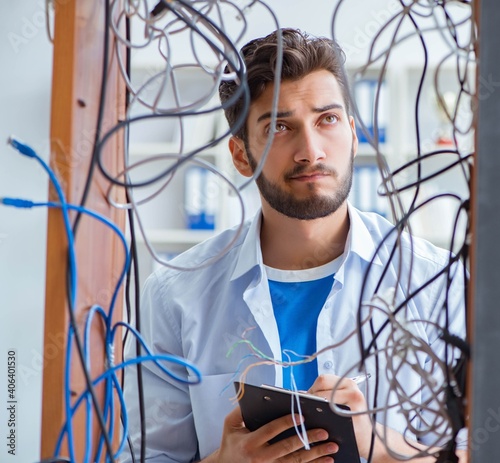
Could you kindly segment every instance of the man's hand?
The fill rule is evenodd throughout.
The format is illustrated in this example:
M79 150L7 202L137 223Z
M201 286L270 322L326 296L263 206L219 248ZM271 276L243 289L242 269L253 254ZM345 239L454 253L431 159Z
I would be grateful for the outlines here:
M221 445L219 450L203 461L207 463L231 463L235 461L242 463L269 463L278 462L303 463L307 462L324 463L331 463L335 460L328 456L338 451L338 446L334 443L324 443L315 445L309 450L305 450L303 444L297 435L272 444L267 442L287 429L293 427L293 416L289 415L275 420L252 432L245 427L241 413L240 408L236 407L225 419ZM306 431L310 443L318 443L328 438L327 432L320 429ZM295 421L299 422L301 417L297 416Z
M468 463L469 459L468 458L468 452L465 450L458 450L457 449L456 454L459 458L459 463Z
M355 382L347 378L343 378L333 375L320 375L315 381L307 393L326 398L332 403L350 406L351 412L362 412L367 410L367 404L363 394ZM372 429L372 423L367 413L352 417L358 448L361 457L367 458L370 448Z
M363 412L367 410L367 404L364 396L354 381L346 378L342 379L333 375L320 375L307 392L325 398L334 403L349 406L352 412ZM387 427L383 429L381 424L376 423L378 434L384 434L392 449L397 453L410 456L421 450L430 450L430 453L437 453L438 449L429 449L425 446L417 442L411 442L395 431ZM366 459L369 454L372 431L372 423L367 414L363 413L353 417L353 424L360 455ZM384 444L380 439L376 438L372 462L377 463L400 463L401 460L389 455ZM415 463L435 463L437 458L430 456L415 458ZM459 463L468 463L467 452L458 449L456 453L459 458Z

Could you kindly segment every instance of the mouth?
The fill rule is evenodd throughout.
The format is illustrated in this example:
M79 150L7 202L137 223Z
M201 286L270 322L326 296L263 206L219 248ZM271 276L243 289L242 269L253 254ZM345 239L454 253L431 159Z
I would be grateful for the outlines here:
M322 172L318 171L319 172L303 173L296 175L290 176L289 179L290 180L306 182L312 182L320 180L330 176L330 174L326 172Z

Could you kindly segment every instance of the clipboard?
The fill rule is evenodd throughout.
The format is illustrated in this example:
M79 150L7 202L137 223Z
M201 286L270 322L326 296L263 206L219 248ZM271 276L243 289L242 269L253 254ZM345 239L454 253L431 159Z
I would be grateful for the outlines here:
M244 383L242 385L244 393L239 400L239 404L246 427L251 431L255 430L275 419L291 414L292 400L300 399L301 412L305 419L304 426L308 429L322 428L328 432L329 437L325 442L336 442L339 446L338 452L332 455L337 463L361 463L353 427L352 418L338 415L332 411L327 400L323 398L304 393L294 393L288 390L269 385L256 386ZM296 435L295 428L291 427L268 442L271 444L288 437ZM234 382L236 392L240 391L240 382ZM336 405L344 410L351 410L346 405ZM298 412L296 403L294 403L294 413Z

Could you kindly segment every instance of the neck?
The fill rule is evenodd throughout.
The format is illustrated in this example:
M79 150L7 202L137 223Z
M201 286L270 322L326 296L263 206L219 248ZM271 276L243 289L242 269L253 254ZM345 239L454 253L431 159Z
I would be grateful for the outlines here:
M263 205L263 217L261 229L261 245L264 264L274 268L283 269L304 269L316 267L328 263L343 253L349 229L349 220L346 202L335 213L323 218L311 220L300 220L287 217L277 212L272 208Z

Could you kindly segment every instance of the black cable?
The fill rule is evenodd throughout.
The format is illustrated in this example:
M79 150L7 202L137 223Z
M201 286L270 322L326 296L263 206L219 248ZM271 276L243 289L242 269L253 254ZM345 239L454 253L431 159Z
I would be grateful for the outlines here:
M107 87L108 81L107 75L109 62L110 36L110 29L111 25L110 21L109 0L104 1L105 9L105 27L104 32L103 55L101 81L98 112L94 137L92 155L86 179L84 188L80 202L81 207L85 206L92 184L93 175L95 170L97 155L104 117L106 102ZM76 234L81 216L81 212L78 212L75 218L73 229L73 233Z
M129 208L128 212L130 235L130 245L134 275L135 329L141 333L140 289L140 279L136 237L135 232L133 210ZM140 427L141 442L140 459L141 463L145 462L146 438L145 419L146 421L145 410L143 375L142 364L139 362L136 366L139 407ZM131 320L130 301L130 284L127 290L127 309L129 320ZM138 339L136 339L136 355L140 357L142 348ZM133 461L135 461L134 448L129 440L129 445ZM125 344L126 338L122 343ZM128 199L128 190L127 197Z
M394 259L397 252L402 252L399 245L403 230L408 226L410 219L420 208L445 195L436 195L418 205L421 185L452 169L457 165L465 167L471 154L464 157L459 154L459 149L453 150L440 150L425 154L422 151L419 113L424 81L428 73L427 68L427 45L413 14L420 18L428 18L432 16L434 8L441 7L445 13L447 26L457 46L456 29L445 8L445 1L425 9L422 4L422 11L414 10L419 6L416 1L411 5L406 5L400 0L403 9L401 14L394 15L389 22L395 21L401 15L398 26L390 46L381 56L385 56L384 70L392 47L395 43L403 20L407 17L412 21L425 53L424 66L420 78L416 98L416 104L414 109L415 121L415 130L417 141L417 158L407 163L393 172L383 176L385 185L392 184L392 188L387 186L385 196L392 202L398 197L401 192L415 189L411 205L406 212L402 212L399 218L395 214L396 224L394 230L383 239L383 244L390 238L394 238L394 245L387 263L377 284L377 289L379 289L386 275L390 264ZM451 274L452 268L459 258L466 260L468 255L468 245L460 247L460 252L454 257L450 257L448 264L436 275L416 290L407 294L405 300L396 307L396 313L400 311L409 301L438 278L446 276L447 286L443 309L448 317L448 296L452 279ZM124 182L111 176L107 179L116 185L130 187L137 187L149 185L171 173L178 167L201 151L217 143L212 143L205 146L188 154L167 170L154 177L143 182L131 183L126 177ZM423 177L422 172L422 160L444 153L458 155L458 160L451 163L438 171ZM203 15L185 1L168 2L165 0L161 0L154 8L152 15L160 14L161 10L167 9L181 21L187 20L177 9L179 4L199 18ZM122 125L112 128L114 134L118 130L127 129L131 124L140 120L146 120L161 117L175 117L202 114L220 109L224 106L219 106L208 111L192 111L178 112L174 114L157 114L142 116L124 121ZM397 174L405 172L410 166L416 166L417 172L417 180L395 188L392 182ZM373 348L377 352L377 339L387 323L376 332L372 324L372 343L365 349L362 337L360 341L362 356L368 356ZM203 37L207 38L195 24L195 20L185 22L193 34L198 33ZM468 211L468 206L464 205L458 211L451 242L455 244L458 216L462 210ZM362 296L365 291L366 279L363 282L359 306L358 315L361 311L362 305ZM373 143L376 147L377 157L379 157L378 136L376 129ZM101 147L112 134L110 130L101 140ZM212 49L229 59L218 46ZM461 92L465 91L464 86L465 79L460 79ZM455 131L456 125L456 111L452 121ZM451 345L452 338L445 337L444 341ZM372 259L366 273L366 277L373 263ZM376 392L378 392L378 374L377 375ZM448 196L459 199L456 195L449 194ZM377 372L378 373L378 356L376 356ZM344 0L340 0L337 5L337 9ZM374 44L372 44L370 56L372 56ZM141 436L143 424L141 415ZM404 260L400 259L400 268ZM384 77L382 72L379 81ZM214 30L220 31L216 25ZM240 76L244 83L244 75ZM381 249L378 247L375 255ZM241 70L237 66L236 71ZM464 272L464 282L466 276ZM375 393L375 403L377 398ZM372 435L372 445L374 436ZM381 35L380 31L377 36Z
M139 295L140 291L139 282L139 264L133 212L130 208L127 212L128 218L130 237L130 242L131 264L127 271L127 275L125 291L125 304L127 315L127 320L130 322L132 318L132 309L131 294L132 288L131 283L132 279L131 277L132 269L134 272L134 298L136 310L139 305ZM126 47L126 72L129 80L131 76L131 52L130 47ZM127 435L127 442L130 452L132 463L136 463L134 447L129 435ZM131 34L130 19L127 15L125 21L126 35L127 41L131 41ZM139 397L141 423L142 425L144 410L144 394L140 392ZM125 334L122 341L122 359L124 356L124 348L128 338L130 331L126 330ZM130 103L130 91L127 86L125 102L127 113ZM124 389L125 383L125 371L123 371L121 381L121 388ZM142 366L138 363L138 377L142 377ZM129 139L125 140L125 148L128 152ZM120 416L123 424L123 417L126 410L121 410ZM127 188L125 192L127 202L129 202L129 196ZM139 391L142 391L142 381L139 387ZM142 428L141 430L141 439L142 437Z
M125 292L127 319L130 322L132 318L132 314L130 293L132 289L131 282L131 273L133 268L134 276L134 299L136 316L136 320L139 320L139 326L136 322L136 328L140 333L140 322L139 318L140 308L140 288L139 261L137 249L137 244L133 211L130 209L127 211L130 235L130 242L131 264L127 272L127 278ZM137 374L139 397L139 405L141 428L141 462L143 461L142 452L142 443L145 438L145 431L143 431L144 413L144 396L142 380L142 366L139 362L137 366ZM131 78L131 51L130 47L126 47L126 72L129 79ZM134 446L129 436L127 434L127 443L129 447L132 463L136 463ZM130 18L127 16L125 20L126 34L127 41L131 42L131 29ZM130 101L130 91L127 86L125 103L126 105L126 113L128 112ZM127 341L130 331L127 329L122 341L122 358L124 357L124 353L123 349ZM123 391L125 382L125 373L123 371L121 385ZM125 142L125 149L128 153L129 141L128 136ZM136 352L140 352L140 343L136 339ZM125 189L126 201L130 202L128 189ZM124 410L121 410L121 415L123 423Z
M165 2L162 0L160 0L155 6L151 12L150 11L150 16L154 18L161 14L166 8Z
M131 436L127 436L127 443L129 447L131 458L132 463L136 463L134 447L130 437Z
M403 186L395 188L389 192L380 192L379 194L382 196L387 196L401 193L409 189L421 186L423 184L428 181L437 177L449 171L455 167L464 164L468 159L472 158L473 154L468 154L465 158L461 158L458 160L430 174L425 177L410 183L408 183ZM404 170L405 169L398 169L397 172L395 170L390 176L391 178ZM404 168L408 167L414 161L409 161L411 163L405 164ZM431 152L429 156L437 154L437 152ZM420 166L421 163L417 161Z
M373 398L373 410L377 410L378 402L379 380L379 359L377 354L375 357L375 376L375 388ZM369 453L367 459L367 463L372 463L372 461L375 449L375 440L376 436L375 427L374 425L373 427L370 440L370 446ZM371 319L369 325L373 337L374 331L373 320ZM376 422L377 412L374 411L371 418L374 424ZM375 341L375 350L377 350L377 345Z
M129 217L131 240L132 261L134 266L135 282L135 299L136 315L135 313L136 329L141 332L140 313L139 282L138 263L136 245L133 211L129 210ZM145 415L144 394L142 376L142 367L139 363L137 366L137 375L139 404L141 443L141 462L145 462L146 442ZM231 104L239 98L243 92L247 109L249 99L248 92L242 71L245 68L241 59L238 54L239 65L232 64L232 67L240 71L240 79L243 83L239 90L227 104ZM124 121L114 128L115 131L122 127L126 129L134 120L140 120L140 118L135 118ZM128 442L131 452L132 458L135 462L135 454L131 440L128 437ZM135 184L129 184L129 179L126 177L121 186L142 186ZM246 111L244 111L237 124L241 125L246 117ZM182 115L195 114L200 114L200 111L184 111ZM136 350L139 354L141 348L140 343L136 340ZM130 298L128 294L127 299L127 307L130 308ZM164 115L153 115L153 117L167 117L170 115ZM106 141L106 135L101 141L101 147ZM97 156L98 165L102 167L99 156ZM128 68L127 72L130 78L130 69ZM110 179L113 183L117 183L115 179ZM224 138L227 134L223 134L220 139ZM159 178L168 174L168 172L158 177ZM129 285L127 292L131 289ZM214 110L220 109L217 106ZM177 117L178 113L173 116ZM107 136L111 136L108 132ZM230 39L226 38L227 42ZM99 148L95 151L100 151ZM210 144L215 145L216 143Z
M135 315L135 326L138 332L141 332L140 315L140 283L139 264L133 212L130 208L127 212L129 221L130 239L131 265L128 273L125 293L126 297L126 301L127 317L130 323L132 316L130 293L132 289L131 282L131 274L132 268L134 273L134 293ZM145 413L144 392L142 370L142 363L136 364L137 377L140 421L141 431L141 463L145 458L145 443L146 439L145 420ZM135 463L135 452L130 437L126 436L132 460L132 463ZM136 355L140 355L142 347L136 338ZM122 346L124 347L130 330L127 330L123 340ZM125 371L122 375L122 389L124 388L125 380ZM128 202L128 190L126 193ZM123 421L123 410L122 412L122 423Z
M140 363L136 365L138 392L139 404L140 430L141 439L140 462L144 463L145 459L146 445L146 430L145 426L146 420L146 416L144 394L143 375L142 364ZM135 317L136 329L141 333L141 322L140 299L139 273L136 244L134 234L134 247L135 257L134 261L135 283ZM140 356L142 347L136 338L136 351Z
M166 177L192 158L197 154L217 144L228 136L231 130L238 130L245 122L250 102L250 97L245 72L245 64L239 52L228 36L212 21L182 0L176 1L203 18L217 33L223 42L229 45L238 62L236 62L219 46L209 37L204 34L196 25L186 21L187 26L206 40L209 45L228 61L229 67L237 73L237 77L241 84L232 96L223 104L203 110L184 111L161 114L148 114L134 117L119 123L109 130L102 138L97 149L97 163L101 172L109 181L118 186L138 188L150 185ZM233 105L242 95L244 99L243 110L232 128L203 146L191 151L178 160L170 167L150 179L141 182L133 183L119 180L109 173L105 168L101 160L103 146L116 132L129 126L135 122L158 118L181 117L208 114ZM166 7L176 15L180 20L184 21L183 16L178 13L170 3L165 2Z
M374 293L377 294L391 262L395 256L401 234L413 213L423 205L416 206L419 189L421 185L449 171L458 165L463 167L467 164L470 154L462 158L457 149L452 154L456 154L459 159L455 162L447 164L444 168L423 177L421 173L422 160L441 153L449 153L450 150L437 151L425 155L421 153L419 112L420 108L420 97L423 87L423 83L426 73L427 58L424 40L418 31L418 25L414 23L424 48L425 58L424 69L420 79L415 108L415 130L417 137L417 158L407 163L395 171L384 174L381 167L387 167L386 163L381 163L380 150L378 144L376 120L374 130L374 138L370 134L362 121L355 105L356 114L368 141L375 149L386 192L378 192L391 200L402 192L416 187L414 199L408 211L399 219L395 225L393 234L397 232L395 244L390 252L389 258L382 272ZM379 89L385 72L385 68L392 48L395 43L399 27L406 15L410 16L410 11L402 2L402 12L394 15L382 26L371 43L368 62L362 69L367 69L369 65L375 62L372 58L376 41L391 22L395 21L397 17L401 15L390 45L379 57L385 56L385 61L382 67L377 88ZM360 342L361 362L360 368L362 367L366 358L370 353L372 349L377 353L377 338L381 334L382 328L377 332L373 331L373 325L370 319L370 326L372 330L372 344L365 349L361 328L361 316L365 290L367 279L363 281L358 310L358 338ZM417 163L417 180L413 182L407 182L403 185L396 187L394 183L394 177L398 174L402 173ZM447 289L444 305L446 309L451 281L451 263L446 267ZM454 226L450 248L454 246L458 217L463 206L460 206ZM332 35L333 35L335 20L343 0L337 3L332 24ZM378 355L376 355L376 382L375 387L378 391L379 380L378 373ZM400 304L399 309L412 297L416 295L415 293L410 295ZM463 89L465 79L461 77L460 82L461 89ZM371 461L373 448L371 448L367 461ZM435 200L438 196L434 196L429 202ZM373 259L369 264L369 270L372 266ZM374 108L378 108L377 99ZM376 392L374 398L376 404L377 394ZM374 433L371 438L373 446ZM380 246L375 253L377 256ZM464 281L467 281L466 277L464 273ZM375 404L373 410L378 409ZM460 253L466 248L462 247ZM377 115L377 109L375 109L375 115ZM384 243L388 236L383 239ZM449 349L445 348L446 354ZM372 420L376 421L375 415ZM368 276L368 269L365 276ZM448 375L448 385L450 380Z
M450 257L447 265L411 293L406 296L405 300L401 302L394 308L393 312L394 316L398 314L406 305L406 304L424 289L444 274L449 271L453 264L459 260L459 254L455 255L450 255ZM378 253L387 240L398 228L398 223L394 228L387 233L375 250L374 254L367 271L364 275L360 299L360 306L361 308L368 277L369 271ZM451 196L460 199L456 196L448 193L446 194L436 195L435 197L427 199L427 200L415 207L414 212L439 197ZM363 335L359 328L358 333L362 350L365 357L373 347L373 339L366 349L363 348ZM379 329L374 339L380 335L390 322L389 320L386 320ZM407 220L407 215L400 220L399 225ZM358 320L360 320L359 315L358 316Z
M366 298L365 293L368 281L369 274L374 262L377 257L379 252L393 234L397 233L397 241L403 231L402 227L407 221L410 215L437 198L442 197L451 197L460 200L457 195L449 194L440 194L426 200L414 208L412 212L407 212L382 239L375 249L374 254L369 263L368 268L364 275L361 288L357 314L358 340L361 354L360 367L362 366L373 346L374 341L388 325L390 321L386 320L379 329L375 337L366 349L364 346L364 337L361 330L362 322L362 312L363 302ZM405 300L395 307L393 313L395 315L414 297L421 291L446 272L454 262L458 261L459 257L458 256L451 256L448 265L418 288L412 293L406 296ZM392 260L396 247L394 245L390 255L390 258L386 264L382 275L384 275ZM380 278L377 287L378 289L383 278Z
M392 184L392 188L386 188L386 192L381 194L391 200L402 192L414 188L416 189L412 203L408 211L401 217L397 219L393 233L398 233L388 262L392 261L399 243L399 238L410 218L420 207L433 201L443 195L435 195L424 203L417 205L417 201L419 190L422 185L452 169L456 166L460 166L464 172L465 179L470 182L470 176L466 174L466 166L471 155L462 156L457 149L450 154L456 154L459 159L455 162L447 164L444 168L423 177L421 171L422 159L433 156L439 153L436 151L427 155L423 155L421 148L419 115L420 111L420 102L427 65L427 50L425 42L417 24L411 15L412 7L418 3L413 1L412 5L406 5L401 1L402 8L401 15L404 17L408 16L413 23L424 50L424 65L417 92L415 108L415 131L417 139L417 158L406 164L397 170L390 173L386 176L381 172L385 187ZM416 291L408 295L405 299L396 309L395 314L412 298L435 279L444 275L446 279L445 299L443 305L445 311L446 325L443 339L445 343L445 361L448 366L448 346L459 344L458 340L462 341L461 349L467 349L468 343L453 335L445 335L448 324L448 299L452 277L452 265L461 258L466 263L468 254L467 229L465 243L460 249L455 258L450 258L449 262L441 272ZM362 286L358 312L358 329L362 361L361 366L372 350L378 353L377 344L377 339L387 323L376 332L372 331L372 341L368 348L364 346L361 328L361 311L369 270L373 264L373 259L369 264ZM403 172L410 166L417 164L417 181L406 183L395 188L393 180L396 175ZM463 211L468 211L468 200L460 205L455 220L450 247L454 249L457 233L458 220ZM445 11L446 24L456 46L458 47L458 40L456 28L447 11L444 2L440 5ZM368 63L363 70L376 61L371 58L376 41L390 22L394 21L399 12L382 26L370 46L370 55ZM462 76L457 67L457 76L459 74L460 95L471 93L464 89L467 72L467 68ZM458 103L457 104L452 121L455 146L459 146L456 135ZM378 161L380 153L375 129L375 141L368 133L367 140L376 150ZM389 46L379 55L388 57L395 43L394 39ZM465 264L463 268L464 289L465 297L467 298L467 275ZM388 268L386 265L374 293L376 294ZM332 24L332 32L334 28L335 18L343 0L339 0ZM430 17L433 11L426 12L422 11L417 15ZM446 368L447 384L450 384L449 368ZM459 362L461 366L466 362L462 358ZM441 153L450 153L450 150L441 150ZM453 411L450 407L448 415L453 415ZM435 88L438 89L436 72ZM381 249L379 245L374 255ZM378 387L378 375L376 375L377 385ZM387 235L382 241L388 240ZM383 76L385 65L381 72ZM457 54L457 66L459 58ZM457 195L456 199L461 200ZM378 360L378 354L375 359Z
M413 22L421 41L424 51L424 69L419 84L417 92L415 115L417 142L417 159L412 161L388 176L387 180L391 180L397 173L402 171L408 166L417 163L417 169L418 173L417 177L417 181L399 188L394 188L386 193L387 196L395 194L410 188L416 187L417 191L415 194L413 202L405 216L409 218L413 211L415 202L418 194L418 189L423 182L435 177L457 165L463 163L463 159L460 160L423 179L421 176L421 161L424 156L420 153L420 148L419 115L418 117L419 109L420 97L422 90L423 82L427 65L427 57L426 46L422 36L418 31L418 26L412 18L410 13L408 11L408 15ZM407 220L400 220L395 228L404 227ZM394 255L394 252L392 252L390 261ZM403 10L404 11L405 6L402 2ZM392 22L395 16L391 17Z

